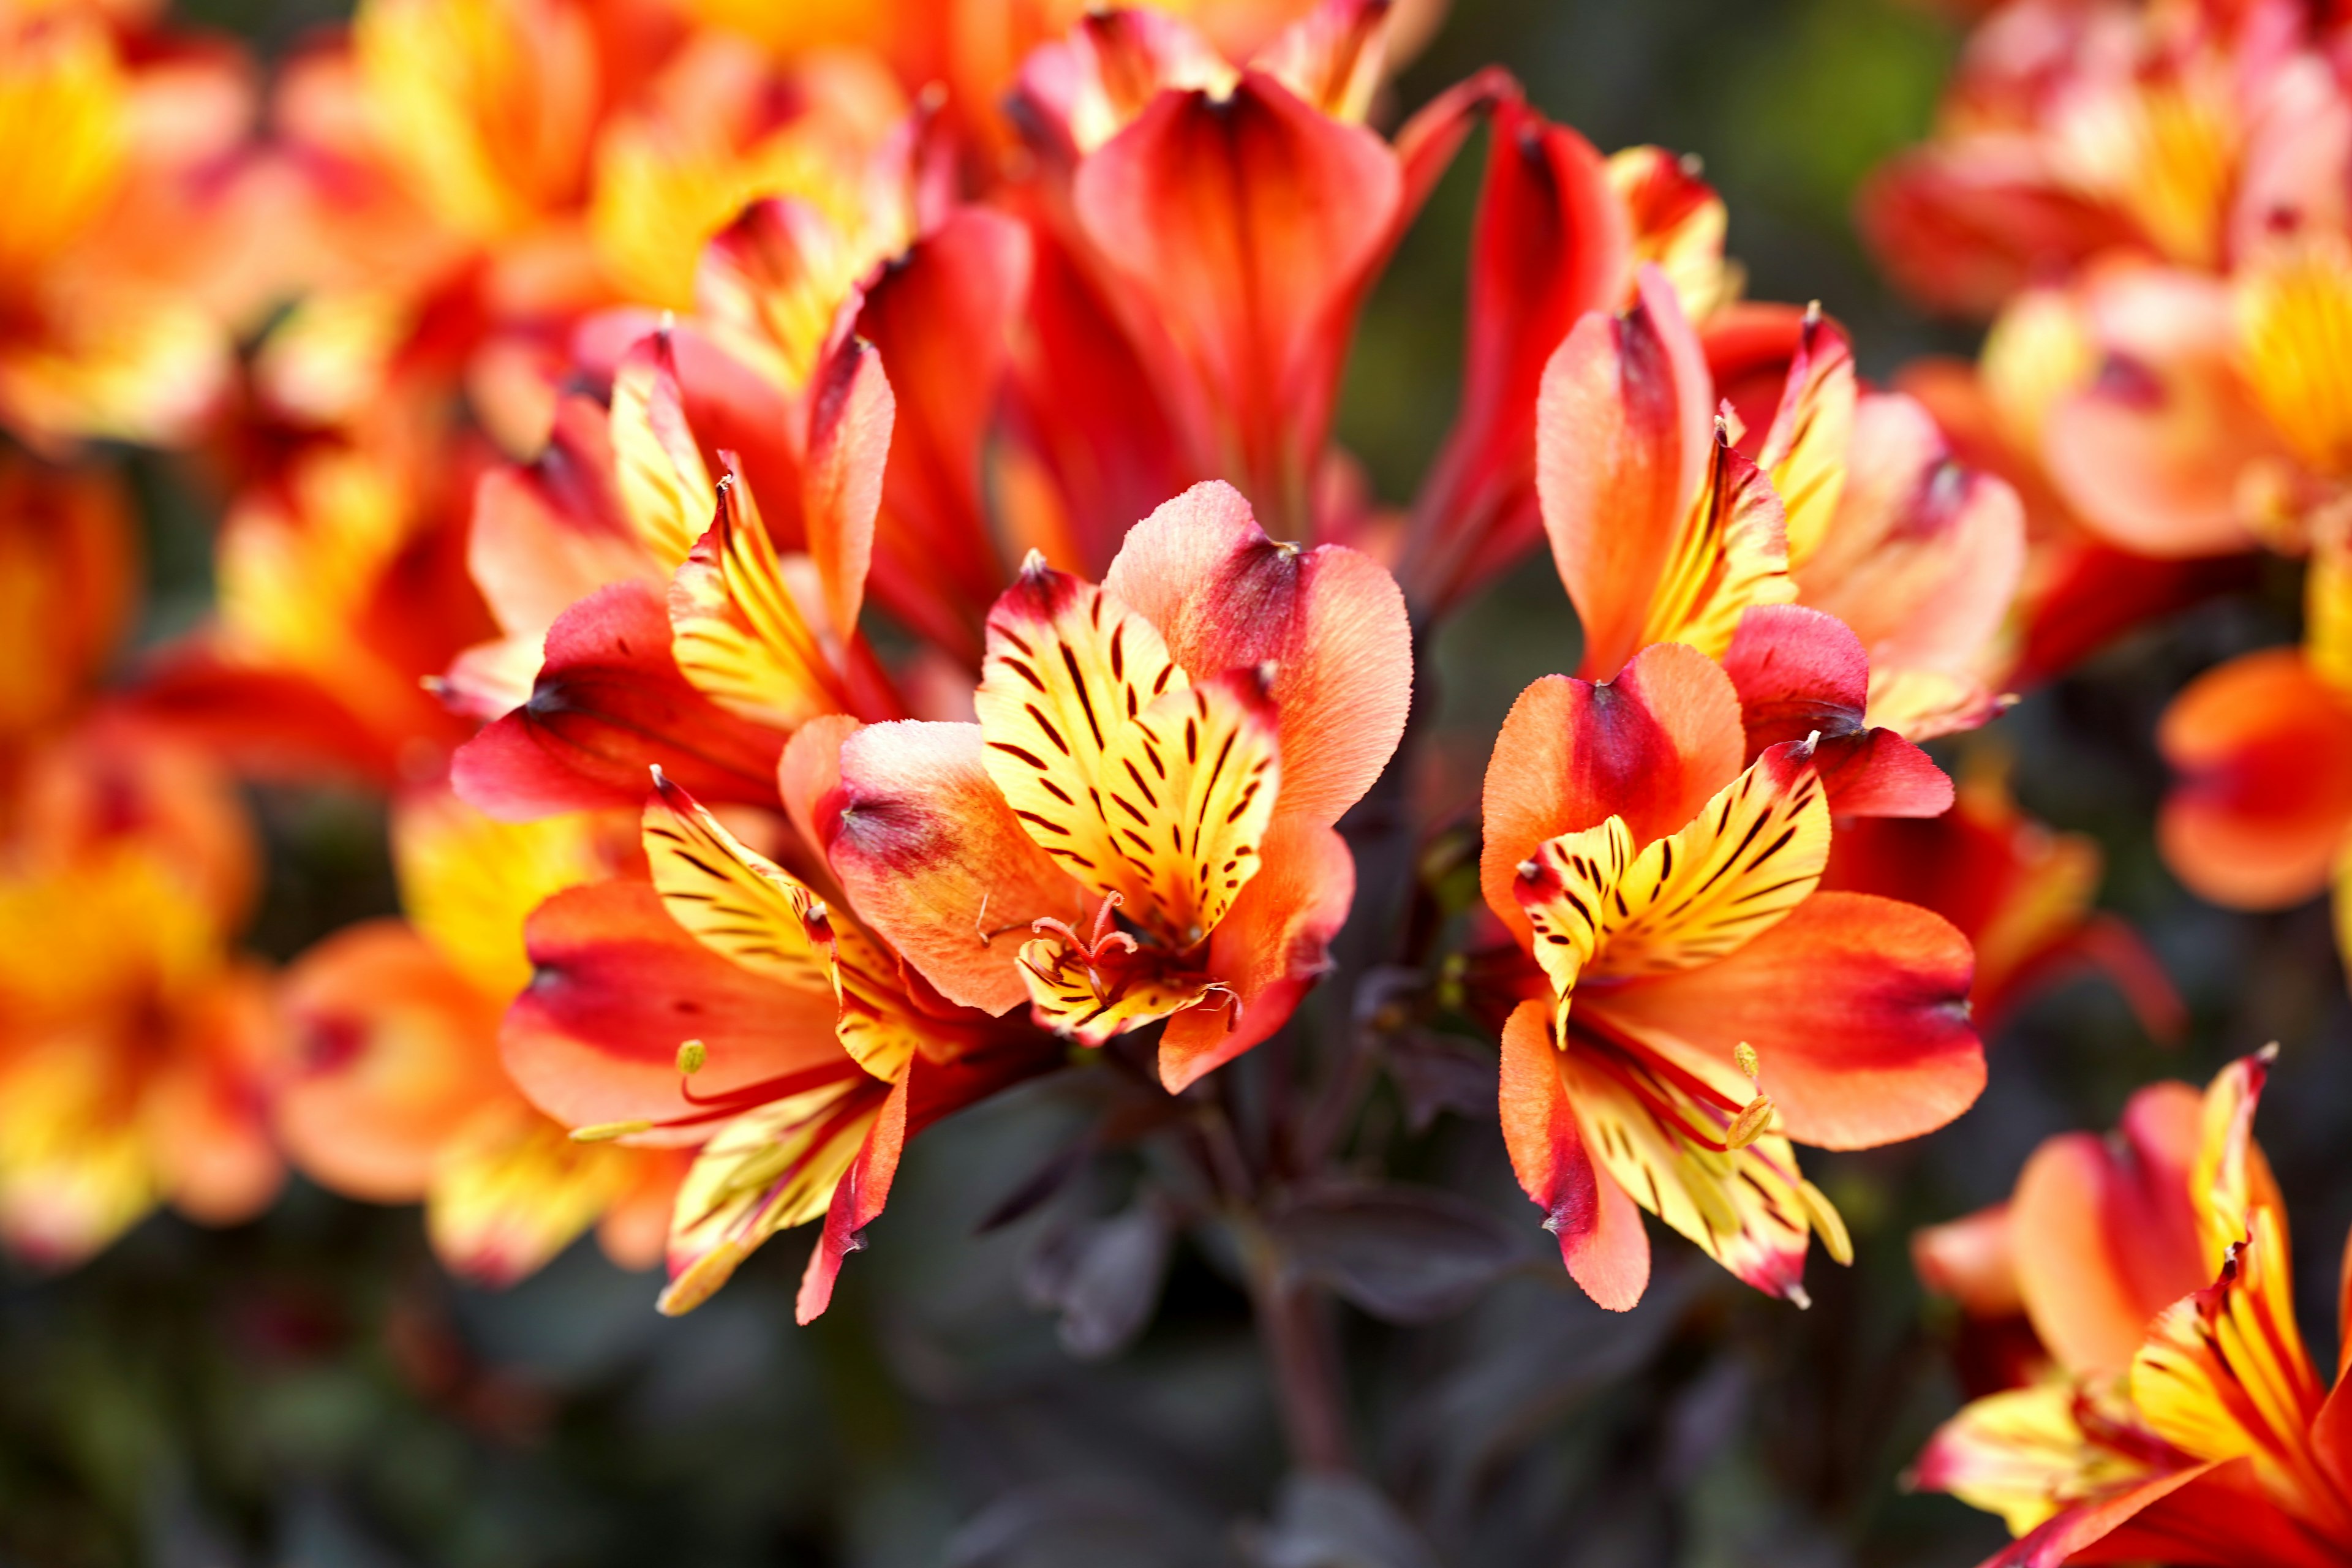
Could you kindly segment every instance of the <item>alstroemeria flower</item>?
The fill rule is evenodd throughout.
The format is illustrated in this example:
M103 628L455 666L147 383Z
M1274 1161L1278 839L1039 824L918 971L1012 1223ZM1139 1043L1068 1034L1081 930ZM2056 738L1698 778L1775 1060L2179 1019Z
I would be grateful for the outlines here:
M0 157L12 171L7 231L0 236L0 425L36 447L56 447L85 437L169 443L186 440L228 385L231 332L266 296L276 278L252 247L259 191L247 142L254 103L249 65L229 46L131 25L105 7L68 5L15 9L0 25Z
M278 1041L265 970L232 951L232 939L253 897L255 845L230 782L205 759L129 727L100 722L43 749L10 792L6 874L0 876L0 1244L33 1265L58 1268L82 1261L163 1201L205 1224L239 1223L264 1208L282 1184L283 1166L268 1135L265 1093Z
M2143 5L2118 1L2026 0L2002 6L1972 35L1931 140L1888 163L1864 186L1856 213L1864 234L1895 279L1931 306L1988 315L2019 290L2105 252L2125 252L2201 270L2221 268L2292 206L2343 199L2326 188L2344 99L2325 54L2322 18L2294 5Z
M1983 1054L1966 1011L1971 961L1966 939L1936 914L1887 899L1816 890L1829 854L1830 812L1808 742L1780 742L1748 766L1738 694L1719 666L1685 645L1648 647L1608 684L1552 676L1522 692L1497 740L1486 781L1481 884L1489 906L1542 969L1541 995L1520 1003L1503 1030L1502 1121L1516 1172L1556 1233L1570 1273L1603 1306L1631 1308L1647 1284L1650 1252L1638 1211L1647 1207L1759 1289L1799 1300L1809 1232L1843 1259L1847 1243L1837 1214L1799 1172L1790 1141L1853 1149L1924 1134L1965 1110L1984 1083Z
M1584 672L1610 676L1639 647L1671 639L1722 658L1751 607L1799 602L1845 619L1869 650L1871 720L1914 740L1983 722L1999 706L1978 677L2007 613L2023 560L2022 523L2015 496L2000 480L1958 468L1924 409L1901 395L1858 395L1844 335L1817 312L1753 306L1722 314L1703 336L1692 331L1664 273L1645 266L1629 311L1585 315L1546 366L1538 411L1536 479L1556 563L1585 630Z
M537 904L564 889L604 880L624 868L631 848L626 823L582 813L519 825L496 822L437 789L412 791L395 805L393 842L406 919L362 921L313 946L287 971L279 1001L294 1037L271 1107L278 1137L299 1169L327 1188L374 1203L425 1203L426 1233L450 1271L480 1285L506 1286L535 1271L592 1225L609 1257L625 1268L644 1268L658 1258L671 1197L685 1172L682 1157L574 1143L563 1127L529 1103L501 1070L499 1046L501 1012L532 977L523 949L523 920Z
M949 1003L922 985L842 898L819 895L833 880L821 863L804 863L799 877L746 844L674 784L660 776L642 820L654 890L623 883L576 890L542 906L528 928L536 979L507 1018L508 1067L535 1100L586 1137L697 1150L670 1219L664 1312L683 1313L708 1299L756 1247L779 1230L823 1217L826 1225L803 1279L797 1311L803 1323L825 1310L840 1264L886 1203L905 1140L929 1123L1052 1064L1058 1055L1051 1037ZM785 809L804 839L816 805L836 788L838 752L856 721L827 718L805 729L786 753L780 780Z
M1386 0L1328 0L1238 66L1185 22L1149 10L1110 10L1085 17L1065 41L1038 48L1024 68L1010 109L1040 168L1041 245L1076 286L1040 295L1035 352L1020 382L1031 427L1083 560L1103 560L1134 511L1122 508L1124 474L1139 466L1167 489L1213 475L1231 479L1286 533L1315 529L1326 442L1357 310L1406 226L1500 81L1476 79L1441 96L1386 142L1362 123L1383 71L1391 8ZM1093 447L1055 441L1054 431L1110 425ZM1116 421L1084 402L1107 384L1118 387Z
M2160 1085L2135 1098L2119 1143L2077 1134L2046 1142L2023 1172L2008 1215L2009 1251L2022 1306L2064 1376L1977 1400L1941 1429L1920 1458L1914 1481L2001 1514L2021 1540L1990 1562L2003 1568L2053 1568L2063 1563L2153 1560L2245 1568L2320 1568L2352 1556L2352 1466L2342 1381L2331 1392L2311 1363L2295 1323L2284 1207L2251 1129L2271 1052L2231 1063L2199 1100L2185 1085Z
M343 35L315 43L287 64L276 113L302 194L299 269L311 291L267 340L257 363L259 392L273 413L306 425L378 430L460 395L506 450L527 454L543 439L569 363L571 330L593 311L623 305L686 309L702 247L755 198L789 198L803 223L810 288L828 295L815 334L862 275L912 237L912 134L905 95L878 60L853 54L778 64L744 38L693 26L666 5L560 0L369 0Z
M992 612L977 724L881 724L858 732L843 747L841 795L817 826L834 866L863 915L950 1000L997 1015L1026 1003L1042 1024L1089 1043L1167 1017L1160 1055L1162 1080L1178 1089L1273 1033L1321 969L1352 895L1353 862L1332 826L1377 778L1402 732L1412 687L1409 629L1396 586L1372 562L1336 545L1304 552L1265 538L1238 492L1214 483L1194 488L1136 525L1101 587L1032 562Z

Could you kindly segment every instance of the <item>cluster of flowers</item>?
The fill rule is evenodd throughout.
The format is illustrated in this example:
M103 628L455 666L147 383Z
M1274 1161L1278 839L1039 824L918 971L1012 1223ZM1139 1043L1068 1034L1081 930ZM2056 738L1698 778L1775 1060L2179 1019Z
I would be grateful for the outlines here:
M51 1266L85 1258L161 1200L210 1222L254 1214L293 1164L352 1196L415 1203L451 1268L494 1284L523 1277L591 1226L617 1261L668 1268L665 1310L689 1310L778 1230L822 1221L798 1304L812 1318L887 1196L905 1141L955 1110L1048 1072L1128 1073L1172 1110L1213 1107L1220 1071L1290 1024L1348 925L1410 925L1408 1005L1487 1028L1510 1160L1580 1286L1629 1308L1649 1278L1645 1208L1753 1286L1799 1301L1811 1237L1844 1261L1845 1226L1793 1152L1915 1138L1965 1110L1985 1079L1978 1029L2026 987L2070 965L2104 966L2160 1031L2178 1005L2126 931L2092 913L2096 854L2020 816L1993 765L1953 782L1919 749L2218 578L2207 556L2263 544L2313 556L2312 646L2221 670L2182 699L2165 742L2188 776L2166 816L2166 848L2200 889L2243 903L2315 892L2352 821L2352 667L2336 476L2352 461L2352 396L2334 390L2352 319L2342 187L2352 115L2305 6L2016 5L1985 25L1941 140L1885 174L1865 216L1900 272L1941 302L2002 311L1980 368L1928 364L1872 388L1821 309L1744 301L1721 203L1692 164L1649 146L1604 156L1489 70L1380 134L1390 64L1430 19L1389 0L1229 0L1198 16L1041 3L674 7L664 0L379 0L281 64L263 117L250 63L131 7L60 0L0 24L0 1240ZM1374 817L1433 847L1465 811L1409 733L1423 637L1503 572L1547 545L1583 629L1580 667L1522 692L1485 763L1475 900L1414 921L1358 904L1355 840ZM1432 186L1481 126L1487 135L1457 420L1410 507L1381 505L1331 431L1355 317ZM337 932L277 974L236 952L256 876L236 777L361 781L386 796L404 916ZM124 485L92 441L183 447L226 500L205 623L120 658L134 569ZM2143 1400L2131 1471L2086 1447L2084 1496L2236 1483ZM2253 1215L2242 1113L2231 1111L2237 1189L2183 1255L2233 1301ZM1972 1496L1957 1458L1922 1473Z
M1962 446L2014 483L2068 573L2106 558L2111 615L2136 616L2245 580L2260 552L2302 563L2305 618L2302 646L2245 654L2202 675L2174 700L2157 738L2177 776L2158 822L2162 855L2186 885L2218 904L2280 909L2335 889L2338 946L2352 952L2346 857L2352 798L2352 32L2330 7L2220 0L2019 0L1990 14L1971 37L1934 138L1883 168L1864 195L1862 223L1896 276L1931 305L1993 319L1977 365L1923 367L1914 386ZM2161 1083L2133 1099L2113 1139L2054 1138L2032 1157L2009 1204L1919 1235L1914 1249L1923 1279L1966 1312L1977 1400L1937 1434L1913 1479L2000 1514L2019 1539L2001 1565L2139 1560L2273 1566L2342 1562L2352 1546L2352 1405L2315 1373L2295 1325L2284 1206L2250 1131L2268 1054L2235 1063L2205 1093Z

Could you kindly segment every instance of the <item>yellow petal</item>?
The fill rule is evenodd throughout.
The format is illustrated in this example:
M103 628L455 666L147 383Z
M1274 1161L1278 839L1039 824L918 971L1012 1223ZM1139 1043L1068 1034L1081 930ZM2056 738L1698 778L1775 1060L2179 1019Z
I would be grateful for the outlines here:
M1654 594L1640 644L1682 641L1717 658L1727 651L1745 610L1755 605L1793 602L1797 588L1790 577L1782 505L1769 477L1733 448L1727 430L1719 427L1708 476L1685 517Z
M62 16L10 39L0 59L0 209L8 218L0 227L0 282L18 283L36 272L101 216L120 191L129 144L129 88L102 26L88 16Z
M455 1139L437 1163L426 1199L426 1229L436 1255L452 1271L467 1279L496 1287L509 1285L537 1271L599 1218L633 1179L632 1161L646 1157L633 1151L572 1139L557 1122L526 1107L494 1112Z
M1917 1465L1916 1485L1950 1494L1978 1509L2000 1515L2013 1535L2023 1535L2073 1504L2119 1488L2150 1472L2144 1436L2133 1448L2103 1440L2101 1435L2129 1431L2132 1413L2120 1396L2061 1382L2003 1392L1973 1401L1938 1429Z
M1038 1024L1088 1046L1098 1046L1111 1037L1195 1005L1209 995L1211 987L1206 974L1161 963L1151 951L1110 952L1094 964L1067 938L1047 933L1024 944L1018 958Z
M748 1255L774 1233L823 1216L882 1106L878 1087L869 1079L850 1079L763 1105L730 1122L701 1150L677 1194L668 1247L674 1279L659 1300L659 1310L673 1316L693 1310L718 1289Z
M832 653L811 626L811 616L821 616L822 589L806 557L780 561L751 491L740 476L730 476L719 485L716 521L677 570L669 596L674 655L682 675L714 701L744 717L790 731L821 714L845 710L849 703Z
M1049 568L1034 556L989 616L987 656L974 701L985 740L985 763L992 778L1034 840L1097 895L1129 892L1132 874L1112 838L1101 790L1112 779L1108 756L1112 742L1148 704L1189 684L1157 629L1098 587Z
M610 429L617 479L625 510L635 532L666 572L675 571L710 527L716 510L716 488L686 416L668 334L660 331L630 349L615 374L611 402Z
M1757 456L1783 505L1787 565L1792 570L1807 560L1828 529L1843 489L1848 448L1853 434L1856 391L1851 351L1843 334L1822 321L1817 303L1809 310L1780 405Z
M2238 274L2234 285L2242 371L2270 421L2303 461L2326 476L2352 470L2352 252L2339 238L2325 237L2280 244L2265 251Z
M494 820L446 792L406 795L394 805L391 843L403 906L412 923L456 968L489 997L510 998L530 983L531 968L523 942L523 925L537 906L558 891L611 876L616 858L616 823L605 814L574 813L516 824Z

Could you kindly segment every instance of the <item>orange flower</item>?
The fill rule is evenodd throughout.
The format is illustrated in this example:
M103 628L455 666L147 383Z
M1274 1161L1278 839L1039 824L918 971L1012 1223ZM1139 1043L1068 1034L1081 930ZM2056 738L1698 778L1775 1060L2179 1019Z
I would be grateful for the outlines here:
M860 731L843 748L841 798L817 826L834 868L863 915L948 999L997 1015L1027 1002L1040 1024L1091 1044L1163 1017L1160 1076L1176 1090L1272 1034L1321 970L1353 890L1353 861L1332 826L1377 778L1402 731L1412 677L1402 599L1383 571L1341 546L1306 552L1268 541L1236 491L1213 482L1185 493L1135 527L1101 588L1032 562L992 613L977 724L892 724Z
M495 823L441 793L411 793L397 807L394 839L408 921L381 920L349 927L316 945L286 973L280 1000L294 1038L272 1108L278 1139L303 1173L335 1191L376 1203L423 1202L434 1249L453 1272L481 1284L507 1285L533 1272L593 1223L615 1263L643 1268L657 1259L670 1197L685 1172L678 1157L573 1143L562 1126L530 1106L504 1076L498 1055L501 1010L531 977L522 945L523 919L535 904L564 888L606 879L615 868L614 824L578 816L519 826Z
M189 436L227 384L230 329L267 298L251 288L257 189L246 142L254 97L247 65L227 46L134 29L100 6L66 4L12 10L0 26L0 195L10 216L0 239L0 424L33 445L51 449L82 437L174 443Z
M1538 996L1519 1003L1503 1030L1502 1122L1516 1173L1557 1234L1570 1274L1602 1306L1630 1309L1646 1287L1650 1256L1638 1209L1648 1208L1759 1289L1802 1301L1801 1268L1810 1231L1846 1261L1843 1224L1797 1168L1791 1139L1833 1148L1867 1147L1930 1131L1968 1108L1984 1082L1983 1053L1966 1018L1970 962L1966 939L1928 910L1868 895L1817 890L1830 849L1830 811L1806 742L1777 743L1748 765L1738 695L1723 669L1686 645L1646 648L1609 684L1551 676L1523 692L1499 735L1486 777L1481 881L1487 903L1542 969Z
M1897 393L1858 396L1844 335L1815 311L1754 306L1720 313L1703 337L1691 330L1664 273L1644 266L1631 310L1584 315L1546 366L1537 416L1537 486L1555 561L1584 629L1586 673L1611 676L1640 647L1672 639L1721 658L1751 608L1799 602L1847 621L1868 651L1870 721L1915 740L1984 722L2000 706L1982 683L2023 562L2022 523L2015 496L2001 480L1959 468L1925 408Z
M2341 109L2315 12L2273 0L2248 5L2024 0L2002 7L1973 34L1933 139L1880 169L1863 192L1856 216L1889 271L1927 303L1988 315L2023 286L2069 271L2102 251L2125 251L2191 268L2216 268L2266 227L2281 209L2325 193L2329 110Z
M799 878L746 843L658 773L643 820L655 890L626 882L581 889L543 904L527 929L536 978L507 1017L504 1058L520 1085L581 1138L696 1150L670 1220L665 1312L684 1313L709 1297L752 1251L777 1231L823 1216L825 1226L803 1279L797 1311L803 1323L825 1310L839 1265L885 1205L905 1140L935 1120L1052 1064L1057 1055L1049 1038L951 1004L921 984L844 900L818 895L834 879L821 864L803 859ZM803 729L785 755L781 796L803 842L816 805L838 787L837 757L856 721L828 718Z
M205 1224L231 1224L252 1216L276 1194L283 1172L265 1129L265 1086L276 1043L265 973L230 948L251 896L253 844L230 784L200 756L163 744L129 726L100 722L44 750L16 792L14 828L0 858L0 1242L41 1267L69 1267L102 1247L161 1200Z
M2251 1130L2270 1051L2225 1068L2200 1100L2185 1085L2159 1085L2136 1096L2115 1143L2079 1134L2050 1141L2029 1162L2009 1210L2007 1251L2020 1301L2058 1369L2050 1380L1976 1401L1941 1429L1919 1459L1914 1481L2002 1514L2020 1541L1992 1562L2019 1568L2074 1562L2144 1560L2284 1568L2340 1563L2352 1549L2352 1465L2347 1465L2341 1384L2331 1394L2311 1363L2294 1321L2284 1208Z

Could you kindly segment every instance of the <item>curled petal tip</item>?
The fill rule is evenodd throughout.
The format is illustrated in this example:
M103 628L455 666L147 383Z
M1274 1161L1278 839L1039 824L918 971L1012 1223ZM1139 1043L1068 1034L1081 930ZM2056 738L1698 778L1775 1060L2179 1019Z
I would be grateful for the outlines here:
M1787 1299L1801 1310L1809 1310L1812 1303L1809 1294L1801 1283L1791 1282L1787 1288L1785 1293Z
M1024 580L1034 580L1044 576L1051 570L1041 550L1032 547L1024 558L1019 575Z
M2273 1064L2278 1058L2281 1048L2280 1042L2273 1040L2267 1043L2253 1054L2255 1059L2266 1066Z

